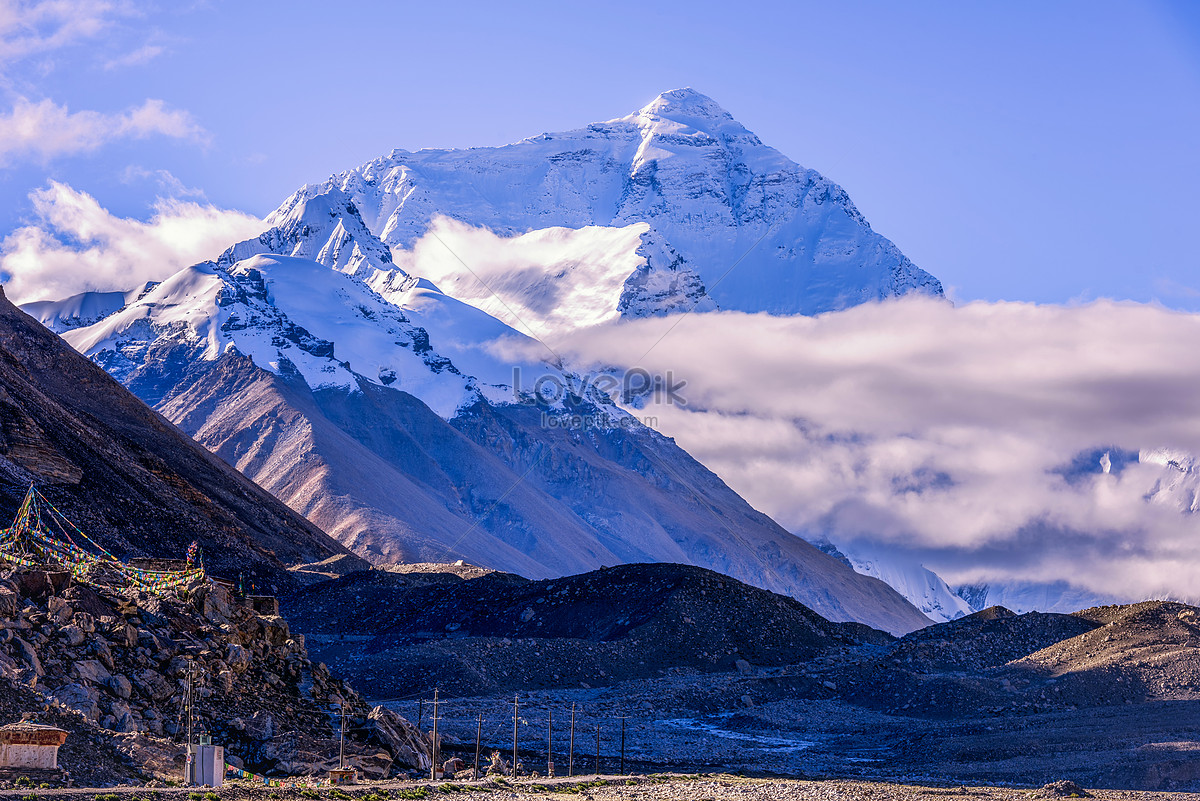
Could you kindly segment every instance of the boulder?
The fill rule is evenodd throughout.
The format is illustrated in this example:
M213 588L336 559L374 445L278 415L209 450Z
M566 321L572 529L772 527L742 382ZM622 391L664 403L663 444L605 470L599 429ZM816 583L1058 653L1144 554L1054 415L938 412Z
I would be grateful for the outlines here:
M68 683L52 691L50 695L66 707L76 711L92 722L99 718L99 707L95 693L79 683Z
M123 699L129 699L132 694L132 683L128 678L122 675L113 675L108 682L109 691L117 697Z
M114 659L109 645L106 640L99 638L93 638L90 643L88 649L88 653L94 656L110 671L114 669Z
M267 616L259 619L265 641L272 647L278 648L284 646L291 637L287 622L281 616Z
M234 672L239 674L245 672L251 665L252 657L243 646L236 644L229 644L226 650L225 661Z
M173 696L174 690L172 686L157 670L147 669L136 674L133 678L133 683L140 694L153 701L160 702Z
M43 667L36 650L29 642L18 636L14 636L13 640L16 647L15 654L28 665L36 677L40 678L45 675Z
M95 620L93 616L86 612L78 612L74 614L74 623L82 629L86 633L90 634L95 633L96 629Z
M48 599L47 604L47 612L57 623L62 624L66 623L71 620L76 613L75 609L63 598L55 596Z
M229 622L234 614L234 602L226 588L219 584L212 584L204 595L201 606L203 615L210 621L217 624Z
M80 683L87 684L106 686L111 678L111 674L102 663L96 660L82 660L75 663L72 669L72 674Z
M417 728L404 718L392 710L382 706L376 706L371 710L363 727L368 741L381 745L391 753L396 768L426 770L431 766L425 738Z
M68 647L75 648L81 646L86 640L86 634L78 625L67 625L60 632Z
M0 587L0 619L11 619L15 617L19 608L19 599L16 593L6 587Z
M263 741L271 740L274 735L274 717L268 712L259 709L249 719L241 718L234 718L229 724L231 728L243 732L248 739Z

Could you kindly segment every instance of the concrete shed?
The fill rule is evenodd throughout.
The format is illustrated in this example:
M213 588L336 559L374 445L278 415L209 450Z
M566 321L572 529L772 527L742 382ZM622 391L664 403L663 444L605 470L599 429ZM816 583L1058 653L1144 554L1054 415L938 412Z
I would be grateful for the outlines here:
M23 721L6 725L0 727L0 769L5 768L39 770L54 770L58 768L57 760L59 747L65 743L69 732L52 726Z

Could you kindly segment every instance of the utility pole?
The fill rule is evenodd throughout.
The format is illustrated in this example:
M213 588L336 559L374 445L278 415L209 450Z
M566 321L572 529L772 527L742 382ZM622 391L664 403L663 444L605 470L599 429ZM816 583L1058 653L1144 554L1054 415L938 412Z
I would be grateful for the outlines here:
M185 784L190 784L195 771L194 766L195 754L193 746L194 722L194 661L189 657L188 665L186 702L187 724L187 739L185 769Z
M473 779L478 781L479 775L480 745L481 741L482 713L479 711L477 721L477 733L475 751L475 758Z
M518 746L518 719L519 699L519 695L514 695L514 718L513 739L512 758L511 775L515 778L517 774Z
M596 729L596 776L599 777L600 773L600 725L598 722Z
M548 713L548 736L547 759L547 777L553 777L552 737L552 724L553 718L552 709Z
M341 706L340 737L339 762L339 770L344 770L345 766L345 735L346 705L344 699Z
M621 740L620 775L625 775L625 717L621 717Z
M188 752L190 756L193 741L194 725L194 661L189 658L188 669L187 708L187 738Z
M435 687L433 714L433 724L431 750L431 781L437 781L438 759L438 689Z
M573 759L575 732L575 704L573 701L571 712L570 737L569 743L568 766L568 777L573 776Z

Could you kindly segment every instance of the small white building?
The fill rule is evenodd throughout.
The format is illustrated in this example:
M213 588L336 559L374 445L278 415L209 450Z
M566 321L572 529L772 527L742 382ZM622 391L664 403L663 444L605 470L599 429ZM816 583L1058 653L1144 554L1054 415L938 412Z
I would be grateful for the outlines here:
M194 786L209 786L217 789L222 786L225 774L224 746L215 746L207 742L203 744L192 744L187 747L186 784Z
M0 727L0 769L56 770L58 766L57 761L59 747L64 744L68 735L67 731L52 726L23 721Z

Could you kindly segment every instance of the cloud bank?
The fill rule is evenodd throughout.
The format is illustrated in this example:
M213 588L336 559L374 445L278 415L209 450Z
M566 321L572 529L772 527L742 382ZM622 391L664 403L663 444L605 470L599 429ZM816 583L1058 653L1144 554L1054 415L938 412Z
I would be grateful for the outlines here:
M61 298L87 290L127 290L143 282L162 279L187 266L219 255L230 243L258 235L264 228L263 222L252 215L189 201L162 198L155 204L153 216L146 222L113 216L91 196L56 181L30 195L37 218L36 223L17 229L0 243L0 272L7 296L15 302Z
M7 166L19 160L30 159L44 163L61 156L90 152L112 141L123 139L142 139L156 135L204 143L209 136L187 112L168 108L161 100L147 100L141 105L119 113L105 113L89 110L72 112L48 99L35 102L19 98L9 113L0 115L0 166Z
M957 308L944 302L913 297L805 319L722 313L627 322L563 334L549 341L577 364L637 366L686 380L686 407L650 403L637 414L657 418L657 426L749 500L789 529L846 543L868 540L910 554L954 583L980 581L1066 581L1094 592L1132 598L1168 595L1194 598L1200 577L1200 483L1185 454L1200 452L1200 316L1144 305L1103 301L1075 307L976 302ZM1159 448L1151 463L1119 454ZM1100 460L1110 450L1108 473Z

